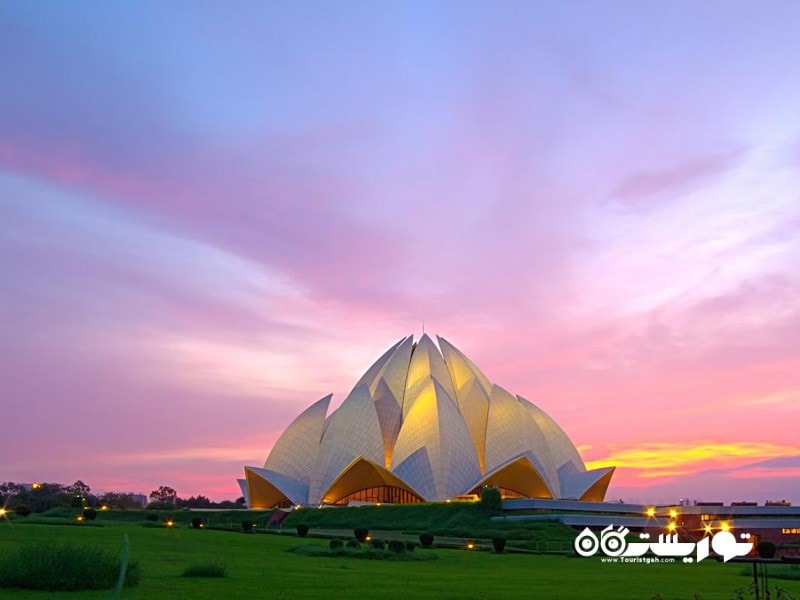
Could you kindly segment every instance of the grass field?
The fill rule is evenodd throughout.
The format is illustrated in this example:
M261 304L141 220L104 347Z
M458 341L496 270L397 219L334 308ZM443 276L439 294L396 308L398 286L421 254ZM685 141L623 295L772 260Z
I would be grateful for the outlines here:
M285 552L286 547L299 544L328 544L325 540L301 539L288 535L252 534L208 530L147 528L135 523L107 521L104 527L45 525L18 522L0 524L0 554L18 545L40 541L68 541L119 550L124 533L129 533L132 559L140 561L142 574L139 586L124 590L122 598L203 598L346 599L358 598L405 599L425 598L446 599L521 599L650 600L654 598L689 600L693 598L729 600L737 588L747 589L750 580L741 574L741 565L727 565L708 560L698 564L603 564L599 560L549 556L495 554L457 550L435 550L437 561L399 562L311 557ZM217 559L227 565L227 577L216 579L182 577L183 570L191 563ZM0 599L69 597L74 599L109 598L111 592L87 592L59 594L0 589ZM779 581L780 585L795 598L800 598L800 581Z

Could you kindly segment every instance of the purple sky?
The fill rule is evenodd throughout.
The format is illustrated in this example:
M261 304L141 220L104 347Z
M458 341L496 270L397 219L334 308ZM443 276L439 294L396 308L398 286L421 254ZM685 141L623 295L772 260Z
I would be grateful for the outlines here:
M171 484L182 495L235 498L242 464L262 464L275 438L302 409L330 391L339 403L364 370L397 339L422 330L443 335L474 360L491 380L541 406L565 428L590 466L619 465L609 497L669 502L681 497L735 500L800 499L800 5L794 2L412 3L37 2L6 0L0 4L0 434L3 445L0 480L86 482L96 489L145 491Z

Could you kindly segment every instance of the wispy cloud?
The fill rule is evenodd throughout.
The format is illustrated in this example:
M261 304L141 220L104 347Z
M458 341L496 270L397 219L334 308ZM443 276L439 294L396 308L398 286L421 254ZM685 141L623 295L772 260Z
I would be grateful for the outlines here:
M630 485L637 479L671 478L697 471L718 468L737 468L766 459L800 455L800 446L775 444L760 442L728 442L722 443L703 440L691 442L652 442L623 447L610 445L607 454L603 457L587 461L587 468L596 468L614 465L618 467L617 475L622 481L621 485Z
M170 465L185 461L200 461L230 463L237 463L252 462L255 457L266 457L264 446L246 447L238 444L230 447L189 447L136 453L114 454L105 455L104 459L111 463L119 465L144 464L153 465L151 464ZM257 462L264 462L263 458Z
M736 149L731 151L699 157L687 162L658 169L638 172L630 175L612 191L612 196L623 200L628 207L635 207L640 202L646 202L650 196L668 193L673 194L677 191L693 189L706 182L713 177L718 176L735 167L741 159L743 154L743 149Z

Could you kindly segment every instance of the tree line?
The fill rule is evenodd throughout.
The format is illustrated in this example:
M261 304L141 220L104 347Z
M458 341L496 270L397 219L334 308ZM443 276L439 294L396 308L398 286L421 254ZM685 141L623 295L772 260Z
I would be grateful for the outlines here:
M93 494L90 487L80 479L71 485L63 485L58 483L22 484L8 481L0 483L0 506L8 510L13 510L19 513L42 512L55 508L69 507L76 508L102 508L128 510L147 508L153 510L171 510L185 508L222 508L227 509L244 508L244 497L232 501L214 502L202 495L180 498L174 488L162 485L147 496L148 502L143 506L141 495L129 493L107 492L100 494Z

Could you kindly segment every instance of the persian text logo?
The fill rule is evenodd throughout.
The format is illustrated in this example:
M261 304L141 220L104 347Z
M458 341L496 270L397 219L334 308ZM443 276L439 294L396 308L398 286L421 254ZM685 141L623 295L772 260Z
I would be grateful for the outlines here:
M711 537L704 537L698 542L679 542L677 534L660 534L657 542L627 542L626 537L630 530L622 526L615 530L612 524L601 531L599 539L587 526L575 539L574 548L577 554L584 557L594 556L600 549L607 557L641 557L649 551L657 557L683 557L683 563L699 562L709 556L709 547L726 562L732 558L744 556L750 553L753 547L753 542L737 542L735 536L730 531L719 531ZM643 533L639 537L644 540L649 539L649 534ZM750 534L741 534L741 539L750 539ZM694 551L695 557L690 556Z

